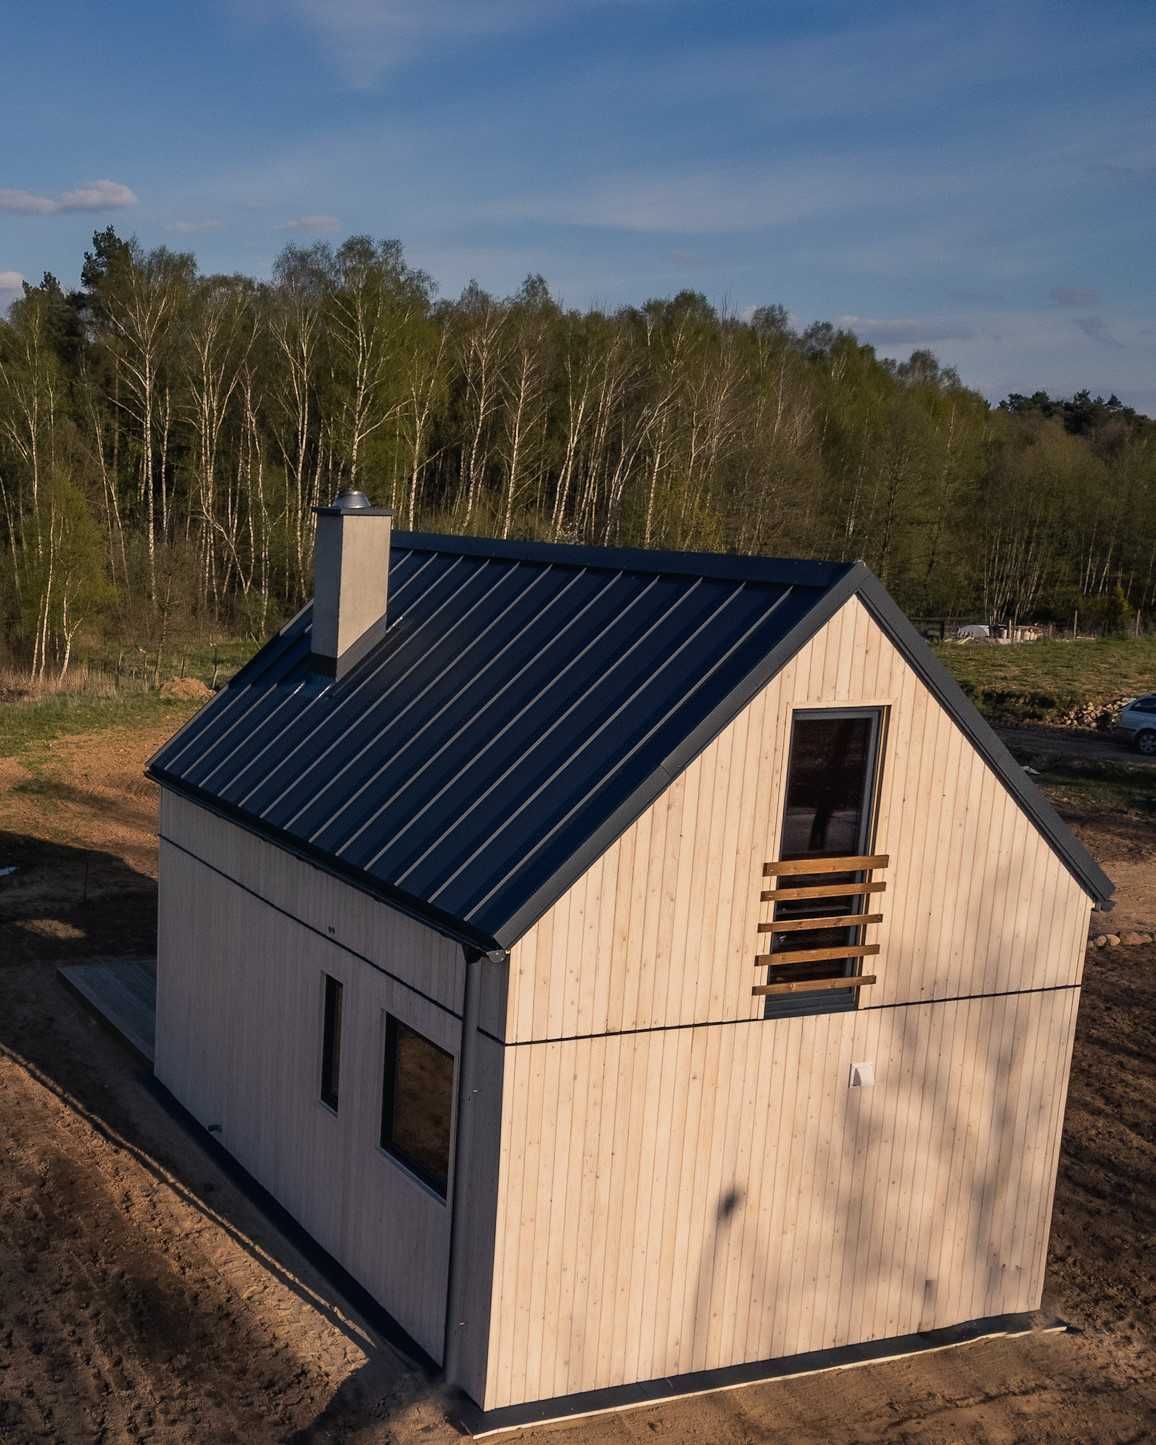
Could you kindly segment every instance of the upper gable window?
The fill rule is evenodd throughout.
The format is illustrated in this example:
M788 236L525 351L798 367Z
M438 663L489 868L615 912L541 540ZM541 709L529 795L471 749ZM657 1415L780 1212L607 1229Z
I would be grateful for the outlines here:
M851 858L870 853L883 716L880 709L799 710L793 715L779 856L780 861ZM832 894L775 901L773 922L813 922L813 926L773 934L770 955L784 954L783 962L768 965L766 983L791 984L852 976L860 972L857 955L800 962L790 954L859 946L863 927L824 921L866 915L870 897L866 892L830 893L836 887L862 885L866 877L861 869L791 874L781 880L787 892L817 888ZM857 989L829 987L787 992L766 996L767 1016L855 1008Z

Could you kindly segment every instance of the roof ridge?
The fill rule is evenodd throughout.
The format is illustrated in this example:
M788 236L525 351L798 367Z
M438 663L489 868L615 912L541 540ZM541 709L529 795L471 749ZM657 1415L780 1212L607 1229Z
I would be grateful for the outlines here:
M504 540L489 537L394 531L391 545L397 549L473 556L588 569L698 576L723 580L826 589L849 573L858 563L818 559L768 557L749 554L600 546L531 540Z

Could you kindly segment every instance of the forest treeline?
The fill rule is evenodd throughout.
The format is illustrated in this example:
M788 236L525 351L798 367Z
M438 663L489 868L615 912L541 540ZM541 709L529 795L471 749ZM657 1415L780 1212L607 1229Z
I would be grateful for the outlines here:
M7 656L41 674L65 668L77 648L204 633L260 635L297 607L310 589L313 508L350 483L395 509L402 528L587 542L865 559L913 614L1046 619L1114 627L1156 603L1156 425L1112 399L1017 394L995 409L925 350L895 364L829 323L794 331L783 308L771 304L740 320L691 292L614 311L564 309L535 275L513 297L495 298L471 283L457 300L438 300L431 278L407 264L400 244L356 236L339 245L286 246L267 282L239 275L200 275L194 255L142 247L109 229L96 233L75 292L48 275L13 304L0 329L0 607Z

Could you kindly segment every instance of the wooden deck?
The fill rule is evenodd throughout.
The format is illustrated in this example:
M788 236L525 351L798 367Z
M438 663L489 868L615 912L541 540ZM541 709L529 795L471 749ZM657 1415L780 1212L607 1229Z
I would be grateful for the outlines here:
M76 992L122 1035L133 1048L152 1064L155 1050L156 966L153 959L132 959L89 962L60 966L57 972Z

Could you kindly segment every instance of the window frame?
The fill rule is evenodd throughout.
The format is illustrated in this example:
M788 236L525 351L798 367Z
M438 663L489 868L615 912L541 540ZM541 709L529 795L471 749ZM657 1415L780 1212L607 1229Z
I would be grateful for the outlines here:
M320 1065L318 1071L318 1102L336 1116L339 1112L344 995L344 980L323 970L321 994L321 1038ZM333 1012L335 1027L331 1030L330 997L336 998L336 1006ZM330 985L335 989L331 996ZM328 1091L332 1083L331 1096Z
M380 1055L382 1068L381 1105L377 1144L379 1152L399 1166L442 1204L448 1204L455 1160L458 1058L452 1051L443 1047L421 1030L388 1010L383 1010L382 1046ZM414 1035L450 1061L448 1138L444 1181L431 1172L394 1142L392 1135L396 1099L397 1047L398 1031L403 1029Z
M890 708L886 703L860 705L811 706L794 708L789 712L787 758L782 780L782 806L778 836L778 858L783 858L791 774L795 751L795 725L797 721L868 718L872 723L868 747L868 763L863 792L864 806L856 847L860 856L874 853ZM763 1017L768 1019L856 1011L862 1006L859 987L764 996ZM864 959L849 956L845 964L845 976L851 980L863 972ZM862 942L864 930L861 926L849 930L848 948ZM800 947L806 934L802 931L791 936ZM778 918L780 905L776 903L772 911L772 919ZM862 870L851 875L855 881L862 881Z

